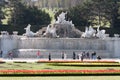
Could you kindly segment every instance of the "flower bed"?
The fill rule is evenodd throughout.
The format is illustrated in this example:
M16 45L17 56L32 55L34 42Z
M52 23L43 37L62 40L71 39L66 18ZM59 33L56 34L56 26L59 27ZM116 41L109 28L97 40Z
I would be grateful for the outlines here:
M116 74L120 74L120 70L116 70L112 69L114 70L0 70L0 75L101 75Z

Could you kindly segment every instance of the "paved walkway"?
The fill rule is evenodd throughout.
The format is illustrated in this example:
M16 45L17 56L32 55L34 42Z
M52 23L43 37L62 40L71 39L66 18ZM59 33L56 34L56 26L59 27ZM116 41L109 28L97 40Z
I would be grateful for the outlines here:
M16 61L23 62L30 62L43 61L48 61L48 59L42 59L28 58L13 58L12 60L10 59L5 59L1 58L0 60L2 61L9 62L16 62L14 61L18 62ZM65 60L61 59L53 59L50 61L81 61L77 59L76 60L70 59L63 59ZM120 59L115 58L113 59L101 59L101 61L113 61L120 62ZM84 59L84 61L98 61L96 58L95 60L89 59Z

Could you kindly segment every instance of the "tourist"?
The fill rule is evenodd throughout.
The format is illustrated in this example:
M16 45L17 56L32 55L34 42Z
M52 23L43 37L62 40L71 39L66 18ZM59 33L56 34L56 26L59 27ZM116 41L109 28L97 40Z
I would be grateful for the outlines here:
M83 51L81 55L81 60L82 62L85 56L85 52Z
M77 59L81 59L82 53L81 53L77 55Z
M9 55L9 59L11 59L12 61L13 57L13 53L12 52L8 52L10 53L7 55Z
M0 58L2 58L3 51L1 49L0 52Z
M76 55L74 51L73 53L73 59L75 60L76 59Z
M86 58L89 59L90 59L90 56L88 51L86 54Z
M62 59L64 59L64 52L62 52Z
M50 62L51 60L51 53L49 53L48 58Z
M40 58L40 51L38 51L37 54L37 58Z
M96 52L94 51L91 55L92 60L93 59L96 59Z
M77 56L78 61L80 58L78 53Z
M101 56L97 56L97 60L101 60Z
M62 59L66 59L66 57L67 57L65 52L62 52Z

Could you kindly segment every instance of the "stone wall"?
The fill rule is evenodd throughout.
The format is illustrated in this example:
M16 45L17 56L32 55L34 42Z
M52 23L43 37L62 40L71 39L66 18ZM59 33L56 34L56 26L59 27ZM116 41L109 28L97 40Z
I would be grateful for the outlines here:
M98 53L96 54L106 58L120 58L119 50L120 46L120 38L107 38L103 40L104 39L90 39L74 38L30 38L17 36L17 38L15 37L9 38L5 38L1 37L0 40L0 46L1 50L3 50L5 55L6 53L7 55L8 51L13 51L14 53L14 57L25 58L35 58L36 56L37 51L40 51L42 55L46 58L47 58L48 53L50 53L52 54L54 58L59 58L61 57L61 53L62 51L66 52L66 53L68 56L68 58L71 58L72 56L73 51L75 51L77 55L78 54L83 51L89 52L88 51L91 53L94 51L95 51Z

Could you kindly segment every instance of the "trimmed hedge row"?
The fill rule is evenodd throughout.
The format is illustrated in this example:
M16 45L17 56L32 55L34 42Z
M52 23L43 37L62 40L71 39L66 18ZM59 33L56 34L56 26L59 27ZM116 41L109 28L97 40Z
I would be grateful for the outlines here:
M92 67L120 67L120 64L118 63L49 63L49 65L58 66L78 66L79 68L79 66Z

